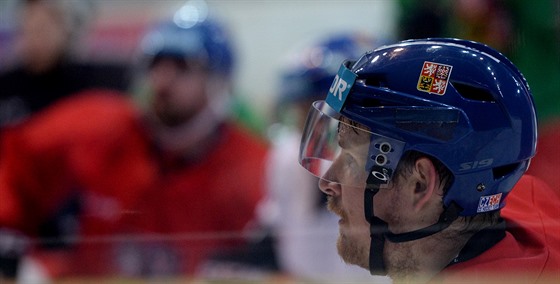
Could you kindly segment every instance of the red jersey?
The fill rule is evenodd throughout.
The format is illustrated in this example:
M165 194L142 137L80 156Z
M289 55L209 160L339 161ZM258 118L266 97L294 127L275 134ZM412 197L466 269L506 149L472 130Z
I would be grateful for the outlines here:
M560 119L556 119L548 122L539 131L536 156L531 161L528 173L541 179L545 182L560 196L560 152L558 146L558 141L560 141Z
M505 237L495 245L475 258L449 266L441 274L441 280L446 283L558 283L560 279L560 201L557 194L549 187L541 181L526 174L517 184L513 190L508 196L506 205L501 213L507 224Z
M43 262L54 276L125 274L137 275L193 273L204 258L218 250L223 250L240 241L241 232L254 215L254 210L263 192L263 172L267 147L263 142L231 124L223 125L209 152L200 160L166 166L145 128L135 108L124 96L102 92L89 92L59 103L16 128L7 130L3 137L0 155L0 227L15 229L33 237L38 236L41 225L70 200L77 197L79 205L76 225L78 233L70 239L72 248L53 252L35 248L34 255Z

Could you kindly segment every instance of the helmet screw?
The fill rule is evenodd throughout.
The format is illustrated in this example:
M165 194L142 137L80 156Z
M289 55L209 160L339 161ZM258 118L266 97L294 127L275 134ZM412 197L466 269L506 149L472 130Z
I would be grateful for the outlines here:
M483 192L481 191L485 190L485 185L483 183L479 183L481 184L478 184L476 188L478 192Z

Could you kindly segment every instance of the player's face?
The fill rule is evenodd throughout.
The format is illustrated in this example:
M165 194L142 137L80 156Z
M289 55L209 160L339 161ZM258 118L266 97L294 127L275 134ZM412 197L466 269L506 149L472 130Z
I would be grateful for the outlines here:
M49 69L60 57L65 52L65 48L70 44L67 42L69 39L68 32L64 24L62 15L55 9L44 3L37 2L26 4L26 8L23 12L22 17L22 24L18 42L21 55L30 69L37 72L41 72Z
M355 129L342 124L339 129L338 138L341 151L333 161L332 165L320 181L319 185L320 189L328 195L328 209L335 213L340 217L339 224L339 238L337 244L338 252L345 262L358 265L367 268L370 242L369 225L365 218L364 209L364 193L367 176L365 169L366 158L368 154L369 140L369 135L365 132L354 131ZM363 184L363 186L356 186L356 184Z
M170 126L178 125L188 121L197 114L197 112L205 107L208 102L208 98L206 94L207 90L208 73L201 64L197 64L197 62L188 62L171 58L157 58L150 68L149 77L150 83L154 96L152 100L152 106L155 113L161 121Z

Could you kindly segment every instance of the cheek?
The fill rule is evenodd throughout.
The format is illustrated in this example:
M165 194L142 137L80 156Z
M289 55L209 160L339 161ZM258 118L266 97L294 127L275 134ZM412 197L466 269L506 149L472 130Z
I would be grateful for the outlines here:
M175 86L175 90L179 93L191 98L192 99L203 97L205 91L205 87L206 81L202 77L196 76L181 76L176 82Z
M180 79L175 81L173 89L173 98L176 104L180 105L187 108L192 107L201 107L205 104L207 100L206 91L205 87L206 83L203 78L200 78L196 76L185 76Z
M176 70L168 65L163 64L159 64L151 68L148 74L148 79L150 87L154 93L159 94L166 92L172 85L174 80L177 75Z
M356 231L369 235L369 223L365 220L364 205L364 198L363 193L364 189L356 188L346 188L346 196L344 189L342 199L347 212L349 221Z
M378 193L374 198L374 214L379 218L390 224L393 224L398 221L399 217L400 211L403 207L401 200L399 199L395 189L381 189Z

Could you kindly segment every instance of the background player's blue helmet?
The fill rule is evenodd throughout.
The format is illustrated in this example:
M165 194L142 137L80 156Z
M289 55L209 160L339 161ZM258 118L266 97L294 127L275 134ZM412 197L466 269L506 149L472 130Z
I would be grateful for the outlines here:
M329 91L326 102L316 102L314 111L323 116L335 117L340 115L366 126L372 134L370 142L366 172L377 164L384 170L376 172L383 178L389 179L403 153L412 150L426 154L442 162L453 173L453 180L444 198L444 207L454 203L462 209L459 215L470 216L499 209L504 206L506 196L528 167L530 159L534 156L537 136L537 120L532 96L527 83L520 71L503 55L490 47L476 42L454 39L424 39L406 41L382 47L364 55L356 62L347 61L341 67ZM312 163L323 152L307 149L318 145L318 140L309 138L318 133L315 128L317 120L310 114L302 142L300 164L319 176L318 167Z
M228 76L231 75L234 64L234 58L231 43L229 37L221 23L208 18L202 19L199 21L187 21L174 18L174 20L161 23L153 27L144 38L141 46L143 55L151 59L163 56L189 60L199 60L205 63L207 68L212 72Z
M297 50L289 56L287 65L281 69L280 87L280 91L278 99L280 105L306 101L312 101L324 98L325 93L327 92L338 68L343 61L349 59L356 60L365 52L373 49L379 46L374 39L363 34L357 33L345 33L328 36L318 40Z

